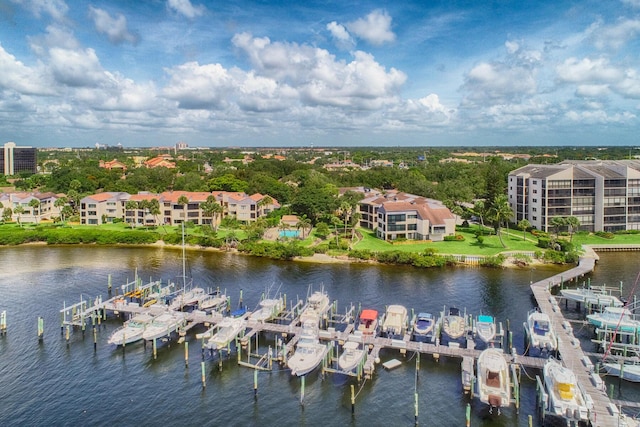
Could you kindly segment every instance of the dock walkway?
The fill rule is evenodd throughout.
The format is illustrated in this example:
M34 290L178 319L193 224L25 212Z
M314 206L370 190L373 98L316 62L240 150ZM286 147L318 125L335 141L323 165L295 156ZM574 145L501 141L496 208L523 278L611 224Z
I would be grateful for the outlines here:
M584 276L595 268L595 263L598 258L597 254L588 246L585 253L580 259L579 265L572 269L546 279L530 284L533 294L541 311L549 315L558 336L558 350L562 357L563 364L575 373L580 388L588 394L593 404L593 408L590 412L590 421L593 426L604 427L613 427L618 426L618 420L611 409L613 405L599 381L599 375L593 371L593 366L583 351L578 339L574 337L571 328L565 328L565 319L555 298L550 292L551 288L559 285L565 281Z

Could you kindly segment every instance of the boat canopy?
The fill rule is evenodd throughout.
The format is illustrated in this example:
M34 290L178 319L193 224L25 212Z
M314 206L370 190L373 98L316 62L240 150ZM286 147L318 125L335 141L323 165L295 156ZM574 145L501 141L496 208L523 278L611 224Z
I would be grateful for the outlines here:
M488 315L479 315L478 318L478 322L487 323L493 323L493 317Z
M370 309L366 309L364 310L363 310L360 316L360 320L363 321L373 321L377 319L378 317L378 311L376 310Z

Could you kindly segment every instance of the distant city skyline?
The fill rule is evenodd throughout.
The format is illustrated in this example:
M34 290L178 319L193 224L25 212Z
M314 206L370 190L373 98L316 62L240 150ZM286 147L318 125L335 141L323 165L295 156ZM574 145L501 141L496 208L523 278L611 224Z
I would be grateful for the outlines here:
M88 147L100 144L128 147L174 146L180 140L192 147L377 146L637 146L640 121L640 0L503 2L499 1L399 1L239 1L159 0L138 2L41 0L0 0L0 145L13 140L18 146L49 147Z

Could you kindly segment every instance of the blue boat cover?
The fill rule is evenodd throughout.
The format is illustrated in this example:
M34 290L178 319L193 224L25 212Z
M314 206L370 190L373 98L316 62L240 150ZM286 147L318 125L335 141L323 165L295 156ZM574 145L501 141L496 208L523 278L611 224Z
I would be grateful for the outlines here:
M493 317L488 315L479 315L478 318L478 322L487 323L493 323Z

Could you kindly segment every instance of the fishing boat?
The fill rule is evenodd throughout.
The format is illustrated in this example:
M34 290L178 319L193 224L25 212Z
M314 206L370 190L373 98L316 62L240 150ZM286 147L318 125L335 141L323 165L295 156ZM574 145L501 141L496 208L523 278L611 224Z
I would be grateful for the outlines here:
M226 348L245 328L246 324L246 319L239 317L236 318L232 317L225 317L213 328L212 335L207 342L206 347L212 350L218 350Z
M488 315L479 315L476 320L476 335L480 338L482 342L487 343L491 343L494 339L496 335L496 326L495 321L493 317Z
M173 298L169 307L173 310L181 310L186 307L198 305L202 301L206 299L208 295L204 289L199 287L195 287L182 292L181 292Z
M610 306L619 307L623 306L623 302L618 298L610 293L596 288L577 288L575 289L562 289L560 292L563 297L574 302L587 304L598 307L608 307Z
M550 358L546 362L543 369L544 383L548 398L548 405L547 412L565 419L569 422L573 421L577 422L584 421L588 421L588 413L589 409L582 391L578 385L575 374L568 368L564 367L561 363L554 359Z
M477 393L480 401L490 406L490 414L496 407L498 411L500 415L500 407L509 407L511 396L511 385L508 364L501 349L493 348L488 348L481 352L477 361Z
M434 331L435 321L431 313L422 312L417 315L416 320L413 326L413 330L414 338L428 338L432 336Z
M361 331L362 335L375 337L378 332L378 311L373 309L365 309L360 313L357 329L357 331Z
M466 322L464 317L460 315L460 310L455 307L449 307L449 309L443 312L441 328L442 326L442 339L444 343L460 344L462 339L464 339L464 335L466 331Z
M598 328L606 328L622 332L633 333L637 333L640 329L640 321L636 320L630 310L625 307L605 307L604 311L587 315L588 322Z
M166 312L155 317L153 319L147 326L143 333L142 338L146 340L152 340L170 335L170 334L186 324L184 313L172 311L170 312Z
M305 305L300 315L300 323L303 324L308 320L315 320L318 325L322 319L326 314L330 307L330 301L328 295L323 291L316 291L309 296Z
M327 353L327 347L319 341L318 324L313 320L307 320L303 325L300 338L296 344L296 349L294 353L288 360L287 365L291 370L292 375L300 376L304 376L318 367Z
M534 355L542 355L545 353L548 355L557 350L557 338L552 324L549 315L535 309L530 311L527 316L527 321L523 324L526 338L528 342L528 353Z
M139 314L128 320L119 328L114 331L109 338L108 343L114 345L126 345L141 340L146 327L150 324L154 317L150 314L142 313L144 314Z
M382 325L382 333L388 337L403 336L408 327L408 312L405 306L399 305L391 305L387 308Z
M281 314L284 309L284 302L282 297L278 298L266 298L262 299L259 303L259 308L250 315L249 319L253 321L266 322L274 319Z
M340 369L344 372L351 372L355 370L360 362L362 362L366 356L366 352L362 344L354 341L346 341L343 346L343 351L338 360L338 365Z
M602 367L607 373L609 375L615 376L627 381L634 382L640 382L640 359L636 358L632 361L610 362L606 362L602 364Z

